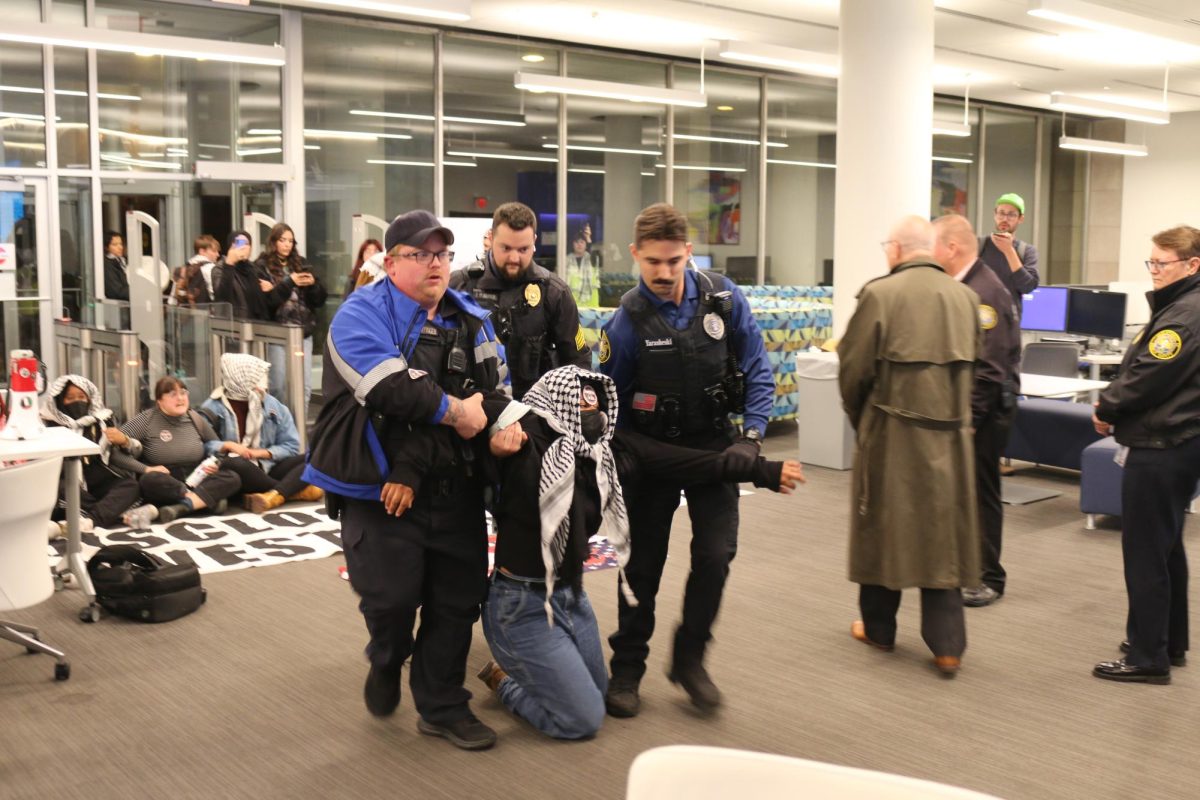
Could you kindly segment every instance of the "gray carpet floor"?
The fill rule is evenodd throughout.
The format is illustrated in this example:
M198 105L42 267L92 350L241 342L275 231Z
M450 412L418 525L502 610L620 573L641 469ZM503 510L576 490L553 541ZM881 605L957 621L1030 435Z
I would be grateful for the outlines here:
M5 616L42 626L44 639L67 649L74 675L65 684L52 681L52 661L0 641L0 798L252 797L543 798L622 798L630 761L646 748L678 742L744 748L880 770L956 784L1008 798L1200 798L1200 655L1165 687L1113 684L1089 676L1094 661L1117 657L1125 610L1118 528L1110 519L1100 531L1084 531L1076 476L1024 470L1013 480L1062 489L1062 497L1008 510L1004 559L1010 575L1009 593L995 607L968 610L968 647L960 675L949 681L936 675L919 635L916 592L905 593L896 652L880 653L851 640L847 629L856 616L856 587L845 580L849 473L809 468L809 484L791 498L762 492L743 498L740 541L708 665L728 701L718 715L702 718L664 677L666 653L687 571L687 513L678 513L660 597L660 621L643 690L643 714L632 720L608 719L596 739L569 744L546 739L512 716L471 676L474 708L501 736L497 748L470 754L418 733L408 688L398 714L386 722L373 719L362 706L364 628L350 586L338 578L336 558L205 576L210 602L188 618L156 626L110 619L86 626L75 620L82 596L69 590L34 609ZM589 574L586 583L605 635L615 627L616 573ZM472 674L489 656L478 627L468 666ZM795 447L786 425L766 446L777 456Z

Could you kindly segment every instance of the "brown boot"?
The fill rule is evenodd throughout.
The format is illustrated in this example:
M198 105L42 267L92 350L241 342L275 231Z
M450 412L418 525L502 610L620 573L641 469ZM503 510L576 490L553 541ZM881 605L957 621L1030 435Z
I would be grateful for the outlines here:
M308 485L303 489L287 498L288 501L301 502L317 502L323 499L324 493L322 489L316 486Z
M285 498L275 490L271 490L263 493L248 493L243 496L243 504L245 508L257 514L262 514L285 503Z
M479 672L476 676L487 685L489 689L494 692L498 692L501 681L508 677L501 667L494 661L489 660Z

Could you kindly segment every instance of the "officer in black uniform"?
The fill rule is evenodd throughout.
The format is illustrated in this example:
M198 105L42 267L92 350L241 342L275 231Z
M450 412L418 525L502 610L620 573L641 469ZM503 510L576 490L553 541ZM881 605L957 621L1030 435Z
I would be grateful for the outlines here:
M1100 435L1112 434L1125 449L1122 485L1122 547L1129 606L1124 659L1096 664L1092 674L1102 679L1165 684L1170 682L1170 666L1183 666L1189 646L1187 582L1188 570L1183 540L1184 514L1200 480L1200 280L1200 229L1181 225L1155 234L1148 267L1155 288L1148 296L1152 312L1151 320L1132 342L1125 355L1117 378L1100 393L1093 421Z
M635 241L630 250L641 271L641 283L622 298L621 306L601 334L600 370L614 379L620 403L618 422L660 440L699 449L722 450L733 446L755 457L773 404L774 381L760 334L744 297L726 277L686 268L691 256L687 218L669 204L656 204L644 210L635 221ZM692 525L691 568L685 592L682 624L676 629L670 680L683 686L696 706L708 710L720 705L720 694L702 663L736 547L739 491L736 482L684 486ZM636 715L640 706L638 692L655 624L655 598L665 563L672 518L681 498L679 484L645 482L626 488L632 548L626 576L639 604L635 607L619 599L619 629L609 639L613 652L606 705L610 715L626 717ZM744 423L740 438L730 420L731 414L743 413Z
M363 692L369 712L380 717L391 715L399 704L401 667L412 654L411 686L422 733L444 737L463 749L484 749L495 743L495 733L472 715L463 683L472 633L486 590L487 543L481 463L488 449L474 440L485 424L481 392L505 389L505 371L487 313L465 295L447 289L453 235L428 211L413 211L395 218L385 236L387 279L355 291L341 306L331 324L324 357L324 404L315 426L305 480L324 489L342 520L342 540L351 584L358 595L370 637L367 653L371 666ZM432 449L431 468L415 492L403 479L397 456L411 446ZM419 607L420 627L414 642L413 629ZM412 436L417 427L430 435Z
M500 340L505 345L505 360L510 370L514 398L519 399L544 374L555 367L569 364L591 370L591 353L584 340L575 301L565 281L534 263L537 219L530 207L511 201L499 206L494 214L490 250L468 268L456 271L451 275L450 288L471 294L478 304L492 312L493 323Z
M1005 591L1006 573L1000 562L1003 522L1000 464L1016 409L1021 348L1018 314L1012 295L990 267L978 257L976 237L968 220L960 215L946 215L934 222L936 237L934 257L947 273L973 290L980 297L979 320L984 342L976 365L972 401L977 499L982 545L982 584L963 590L963 604L972 607L986 606L998 600Z

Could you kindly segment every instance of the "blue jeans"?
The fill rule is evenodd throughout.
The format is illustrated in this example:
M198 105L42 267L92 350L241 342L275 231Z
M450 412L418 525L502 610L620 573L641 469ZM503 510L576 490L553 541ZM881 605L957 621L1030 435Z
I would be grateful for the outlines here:
M550 600L555 622L552 628L546 617L544 584L512 579L496 572L483 613L483 630L494 657L507 676L498 687L499 698L512 712L553 738L578 739L595 735L605 716L604 695L607 688L607 675L597 623L586 593L567 587L556 587Z

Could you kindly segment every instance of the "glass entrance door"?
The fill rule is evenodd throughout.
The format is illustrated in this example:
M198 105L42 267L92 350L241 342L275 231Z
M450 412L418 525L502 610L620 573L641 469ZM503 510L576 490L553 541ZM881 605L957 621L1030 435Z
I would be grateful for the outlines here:
M9 351L16 349L30 349L46 364L50 375L54 375L53 308L61 303L56 300L49 269L47 200L44 179L0 179L0 354L7 365Z

